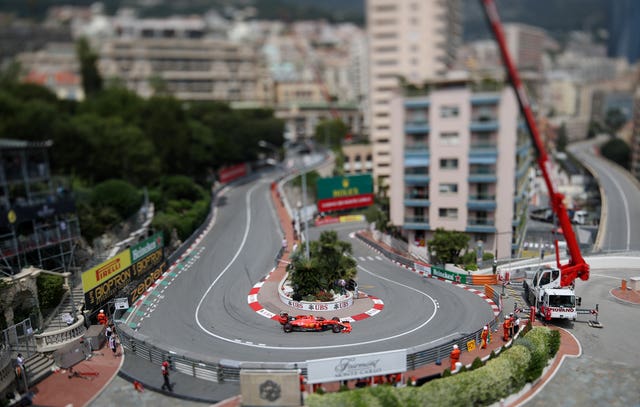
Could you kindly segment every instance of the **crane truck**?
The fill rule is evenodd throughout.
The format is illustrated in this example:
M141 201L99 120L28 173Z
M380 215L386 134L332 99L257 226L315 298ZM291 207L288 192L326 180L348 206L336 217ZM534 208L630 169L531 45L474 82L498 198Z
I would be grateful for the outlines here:
M545 319L560 318L570 318L575 320L576 316L574 285L577 278L586 281L589 277L589 266L582 256L564 201L564 195L558 192L551 179L550 160L538 131L528 97L508 49L504 33L494 0L480 0L488 23L499 47L502 60L519 104L521 114L524 118L536 152L538 166L541 172L549 194L552 210L557 218L566 242L570 261L561 265L557 239L555 243L557 268L539 269L534 278L524 284L527 299L539 314L543 315Z

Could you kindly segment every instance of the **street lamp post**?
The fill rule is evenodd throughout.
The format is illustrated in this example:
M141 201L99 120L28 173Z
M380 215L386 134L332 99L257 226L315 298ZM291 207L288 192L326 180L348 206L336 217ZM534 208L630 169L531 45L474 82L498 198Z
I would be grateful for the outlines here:
M304 240L306 259L310 259L309 249L308 234L308 218L305 214L304 226L305 224L304 233ZM302 172L302 190L303 208L306 208L307 188L306 176L306 172Z

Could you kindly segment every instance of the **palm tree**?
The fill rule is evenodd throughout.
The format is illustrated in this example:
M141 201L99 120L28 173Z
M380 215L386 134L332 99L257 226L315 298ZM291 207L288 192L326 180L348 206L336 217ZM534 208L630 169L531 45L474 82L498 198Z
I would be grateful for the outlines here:
M310 260L296 252L292 257L292 271L289 278L296 294L302 296L313 295L323 290L329 291L335 287L335 282L341 279L347 280L356 277L356 262L351 256L352 248L350 243L338 240L338 234L334 231L324 231L320 236L319 241L310 242Z

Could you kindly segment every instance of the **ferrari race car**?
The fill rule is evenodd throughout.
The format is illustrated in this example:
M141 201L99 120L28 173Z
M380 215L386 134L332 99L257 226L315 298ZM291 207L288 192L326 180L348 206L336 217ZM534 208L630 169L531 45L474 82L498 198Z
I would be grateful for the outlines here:
M347 321L340 321L339 317L334 317L331 319L326 319L322 317L316 317L312 315L304 315L290 316L286 313L282 312L278 317L278 320L283 327L284 332L288 333L293 331L308 332L313 332L331 330L335 333L339 333L342 332L347 333L351 332L351 324Z

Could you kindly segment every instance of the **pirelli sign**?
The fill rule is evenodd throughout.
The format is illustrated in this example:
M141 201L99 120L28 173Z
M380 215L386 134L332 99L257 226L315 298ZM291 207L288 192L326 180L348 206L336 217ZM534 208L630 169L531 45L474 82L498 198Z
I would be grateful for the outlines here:
M129 249L126 249L118 254L114 257L82 273L82 282L84 294L95 288L103 284L108 280L113 279L125 270L131 266L131 257Z
M82 273L82 281L86 307L91 310L100 307L116 296L129 297L131 303L158 278L162 275L166 267L163 248L162 234L156 234L150 238L119 253L114 257Z

